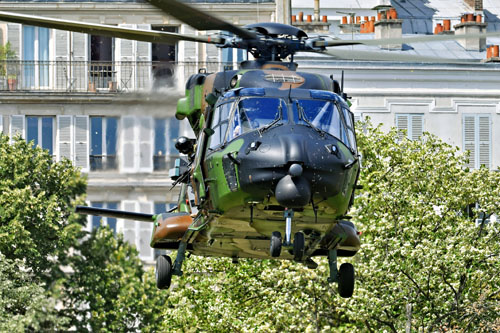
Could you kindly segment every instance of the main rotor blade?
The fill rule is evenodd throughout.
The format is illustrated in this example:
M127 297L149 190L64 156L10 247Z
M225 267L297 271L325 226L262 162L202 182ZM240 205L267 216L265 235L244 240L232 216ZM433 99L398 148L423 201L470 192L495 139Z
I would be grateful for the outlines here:
M188 41L208 43L221 43L222 39L218 37L200 36L180 34L168 32L147 30L135 29L99 24L87 23L76 21L58 19L0 11L0 21L4 21L42 27L77 32L103 36L113 37L140 41L171 44L180 41Z
M398 53L387 51L368 51L356 50L334 49L328 49L319 53L327 54L344 60L378 61L408 62L440 63L459 64L464 64L479 63L478 59L466 60L460 59L440 58Z
M409 44L413 43L430 42L476 38L500 37L500 31L495 31L493 32L466 34L438 35L427 35L415 37L401 38L368 39L350 40L339 40L341 39L334 40L316 41L312 44L317 47L329 47L349 45L377 45L400 44L406 43Z
M198 30L202 31L209 30L222 30L227 31L246 39L253 39L258 38L256 34L248 30L244 29L204 12L176 0L147 0L148 2L157 7L166 13L176 18Z

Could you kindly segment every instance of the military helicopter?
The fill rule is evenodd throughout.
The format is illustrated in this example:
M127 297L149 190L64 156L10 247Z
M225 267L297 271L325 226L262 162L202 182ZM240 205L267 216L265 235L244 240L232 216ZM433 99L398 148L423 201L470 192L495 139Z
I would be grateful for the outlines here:
M347 213L354 199L360 168L353 117L343 85L331 77L297 71L293 58L297 52L325 53L340 58L382 60L450 62L454 60L375 52L356 52L355 56L343 50L333 50L328 47L360 44L381 45L405 41L401 39L361 40L349 41L323 37L308 37L304 31L292 26L276 23L259 23L238 27L176 0L148 0L151 4L199 30L218 30L232 32L232 38L222 34L199 36L165 32L133 29L4 12L0 12L0 20L64 30L157 43L170 43L182 40L214 44L222 48L240 48L248 51L255 60L242 62L239 69L213 73L201 72L190 77L186 84L186 96L178 101L176 119L188 119L197 139L179 138L175 147L187 157L177 160L170 174L175 184L182 184L177 207L168 212L156 215L82 206L76 207L78 213L129 219L154 223L151 246L158 249L178 250L174 263L168 255L158 257L156 265L157 288L168 289L173 275L182 276L182 265L187 253L204 256L239 258L276 259L293 260L313 269L317 267L313 257L328 257L330 271L328 282L337 282L340 297L352 297L355 281L354 266L347 262L337 268L337 257L353 257L360 248L360 235ZM458 38L449 35L412 38L412 42ZM477 36L496 36L500 33L486 33Z

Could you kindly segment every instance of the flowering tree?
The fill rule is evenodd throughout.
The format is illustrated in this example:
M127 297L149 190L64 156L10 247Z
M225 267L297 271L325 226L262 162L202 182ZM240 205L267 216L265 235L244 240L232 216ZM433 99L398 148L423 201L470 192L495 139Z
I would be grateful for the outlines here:
M500 328L500 264L500 229L492 214L500 211L500 173L483 168L479 170L469 170L464 167L466 159L456 147L449 146L432 135L426 134L419 141L402 140L395 129L385 134L378 129L365 125L365 131L359 135L363 166L360 181L364 188L359 194L353 215L363 233L362 246L357 258L357 286L352 300L346 303L344 308L348 314L371 330L387 329L396 332L405 329L431 331L458 329L467 330Z

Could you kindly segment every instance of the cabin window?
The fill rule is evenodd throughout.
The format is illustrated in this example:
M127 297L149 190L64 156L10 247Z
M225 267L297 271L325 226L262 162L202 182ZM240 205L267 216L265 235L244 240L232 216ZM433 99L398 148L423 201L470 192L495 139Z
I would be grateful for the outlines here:
M228 103L222 104L217 107L214 112L211 123L211 127L214 131L214 134L209 137L209 142L208 146L211 150L221 145L224 141L225 135L228 127L229 117L233 104L232 101Z
M283 100L275 98L253 98L240 99L232 121L231 130L228 135L228 140L232 140L240 135L272 124L273 123L282 123L288 120L287 109L286 105Z

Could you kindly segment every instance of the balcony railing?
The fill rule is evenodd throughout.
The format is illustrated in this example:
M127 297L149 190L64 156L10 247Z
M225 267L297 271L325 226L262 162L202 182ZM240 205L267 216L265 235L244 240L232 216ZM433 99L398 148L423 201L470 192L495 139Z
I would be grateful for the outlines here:
M227 64L219 62L161 62L139 61L113 62L55 61L9 61L0 61L0 91L20 91L87 92L91 93L102 92L124 92L153 89L174 85L177 81L182 80L182 86L187 78L203 69L210 73L224 70L229 68L233 68L233 64Z

